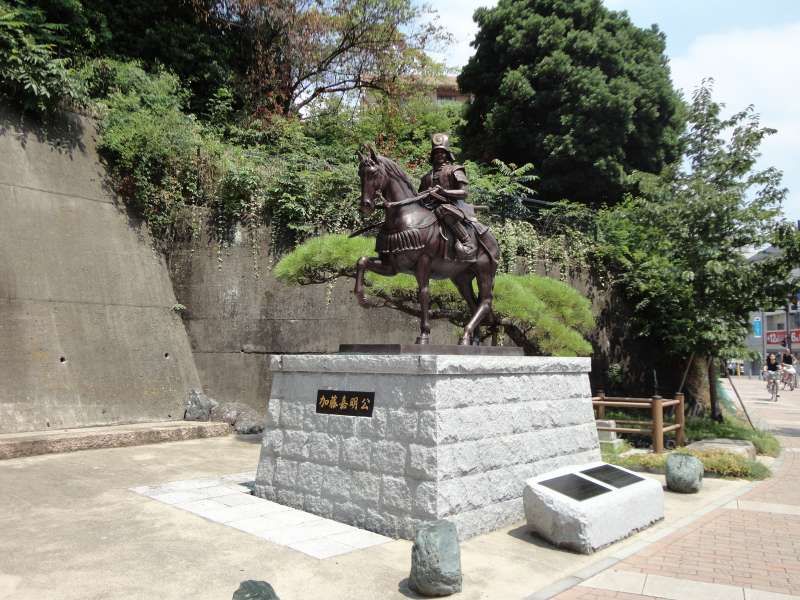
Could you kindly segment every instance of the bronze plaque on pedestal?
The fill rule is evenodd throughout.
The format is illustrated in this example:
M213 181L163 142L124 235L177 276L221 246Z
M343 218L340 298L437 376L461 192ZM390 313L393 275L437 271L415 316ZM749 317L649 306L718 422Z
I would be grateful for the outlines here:
M321 414L368 417L372 417L374 405L374 392L331 390L318 390L316 402L316 413Z

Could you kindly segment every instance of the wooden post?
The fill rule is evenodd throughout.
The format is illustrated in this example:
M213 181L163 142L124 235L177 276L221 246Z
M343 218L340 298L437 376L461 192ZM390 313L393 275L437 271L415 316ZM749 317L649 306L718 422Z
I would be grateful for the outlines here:
M603 420L605 417L605 406L601 405L597 407L598 420ZM602 402L605 398L604 390L602 388L598 389L597 395Z
M675 399L679 402L676 408L676 423L680 425L680 426L676 434L676 446L685 446L685 423L684 400L684 394L679 392L675 394Z
M658 454L663 453L664 448L663 425L663 399L659 396L655 395L651 399L652 418L653 430L652 434L653 440L653 446L654 452Z

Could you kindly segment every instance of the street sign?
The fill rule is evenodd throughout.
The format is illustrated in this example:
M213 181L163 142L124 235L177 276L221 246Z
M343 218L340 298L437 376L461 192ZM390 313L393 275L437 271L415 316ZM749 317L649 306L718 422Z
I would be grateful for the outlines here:
M773 330L766 332L766 340L769 345L783 345L786 341L786 330ZM793 346L800 344L800 329L793 329L791 332L791 342Z
M760 317L756 317L753 321L753 337L759 338L762 337L762 322Z

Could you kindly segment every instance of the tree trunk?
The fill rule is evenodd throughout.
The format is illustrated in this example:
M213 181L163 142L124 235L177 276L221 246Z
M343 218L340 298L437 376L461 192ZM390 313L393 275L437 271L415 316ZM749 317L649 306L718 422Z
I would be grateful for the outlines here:
M710 415L712 419L718 422L722 422L722 415L717 390L717 382L719 370L719 362L714 358L709 356L708 363L708 376L709 388L710 408L711 410Z
M710 415L712 411L709 381L709 360L707 356L698 356L696 355L693 360L687 377L685 388L687 403L686 414L693 416L701 416Z

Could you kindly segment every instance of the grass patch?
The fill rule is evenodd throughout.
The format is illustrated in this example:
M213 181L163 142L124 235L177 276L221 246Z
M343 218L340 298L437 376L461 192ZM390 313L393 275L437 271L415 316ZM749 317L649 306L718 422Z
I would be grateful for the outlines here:
M706 418L687 418L685 436L688 443L708 439L722 438L747 440L753 443L758 454L775 457L780 453L780 442L773 434L767 431L751 428L749 424L735 416L725 415L722 423ZM606 411L604 419L617 421L630 420L650 420L650 410L628 410L616 409ZM674 419L665 419L665 426L673 423ZM674 439L674 433L669 433L668 436Z
M768 467L757 461L750 460L732 453L716 451L692 451L680 450L676 453L689 454L698 458L703 464L705 474L724 478L738 478L752 480L762 480L771 476L771 472ZM630 454L622 456L618 452L603 453L603 460L632 470L663 474L665 470L665 463L669 454L665 453L661 454Z
M723 422L719 423L711 419L695 418L686 419L686 437L688 441L697 441L705 439L721 438L730 439L741 439L751 441L759 454L776 457L780 451L780 443L774 435L766 431L753 429L746 423L737 418L730 416L725 416Z

